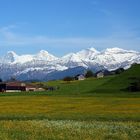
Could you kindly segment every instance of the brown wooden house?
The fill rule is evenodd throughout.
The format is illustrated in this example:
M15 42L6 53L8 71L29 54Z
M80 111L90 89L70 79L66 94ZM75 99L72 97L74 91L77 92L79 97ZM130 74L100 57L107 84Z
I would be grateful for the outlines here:
M6 92L17 92L26 91L26 84L18 81L13 81L15 82L10 82L6 83Z
M26 91L26 84L18 81L13 81L15 82L4 82L6 83L2 82L0 84L0 92L17 92Z
M0 92L14 92L29 91L43 91L46 90L42 88L32 84L26 83L26 84L22 82L18 81L15 81L11 82L1 82L0 85Z

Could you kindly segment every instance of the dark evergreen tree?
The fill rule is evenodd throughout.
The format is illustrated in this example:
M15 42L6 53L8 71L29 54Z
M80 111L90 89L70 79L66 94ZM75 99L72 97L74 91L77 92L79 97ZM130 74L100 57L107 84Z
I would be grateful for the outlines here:
M94 75L92 71L90 70L88 70L85 75L86 78L93 77Z
M0 77L0 82L3 82L1 78Z

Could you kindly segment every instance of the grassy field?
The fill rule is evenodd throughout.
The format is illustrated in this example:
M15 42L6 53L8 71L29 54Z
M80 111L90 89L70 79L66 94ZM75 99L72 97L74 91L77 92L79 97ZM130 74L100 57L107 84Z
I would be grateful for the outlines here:
M29 121L0 121L0 140L139 140L140 136L140 123L132 122L103 122L93 121L89 122L85 121L69 121L63 120L55 121L41 120L37 121L35 120Z
M0 118L1 120L12 119L12 120L16 119L25 120L32 119L36 119L65 120L99 120L106 121L110 120L123 121L140 121L140 97L132 97L132 98L125 96L127 97L121 97L107 96L106 93L104 97L103 95L97 96L89 96L91 97L85 96L81 97L79 96L75 97L69 96L49 96L45 95L23 96L5 96L0 98Z
M124 92L122 89L126 88L131 82L129 78L133 76L139 77L140 65L133 67L129 70L119 75L106 77L102 79L91 78L84 81L79 81L67 82L59 81L43 82L44 85L54 86L58 86L60 88L54 91L38 92L9 93L5 94L1 93L0 96L0 140L56 140L121 140L140 140L140 92Z

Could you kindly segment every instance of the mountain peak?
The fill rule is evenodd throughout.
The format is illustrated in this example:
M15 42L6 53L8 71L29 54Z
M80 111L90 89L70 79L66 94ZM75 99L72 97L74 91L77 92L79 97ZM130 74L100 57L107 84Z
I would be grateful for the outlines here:
M89 48L84 50L83 50L77 53L76 53L79 57L80 58L83 60L92 60L96 55L100 53L101 52L99 52L94 48Z
M91 47L91 48L86 49L93 52L98 52L95 48Z
M113 53L111 54L116 53L114 54L119 53L139 53L139 52L132 50L127 50L120 48L115 47L113 48L108 48L102 52L105 53Z
M8 50L7 55L17 56L17 54L13 51L9 51Z
M52 61L57 59L58 58L49 53L45 50L41 50L35 57L35 59L47 61Z
M4 56L3 61L6 62L11 63L15 61L15 59L19 56L13 51L8 51L6 55Z
M40 50L40 52L38 53L43 54L49 54L48 51L44 50Z
M108 48L104 51L109 52L122 52L127 51L121 48L115 47L113 48Z

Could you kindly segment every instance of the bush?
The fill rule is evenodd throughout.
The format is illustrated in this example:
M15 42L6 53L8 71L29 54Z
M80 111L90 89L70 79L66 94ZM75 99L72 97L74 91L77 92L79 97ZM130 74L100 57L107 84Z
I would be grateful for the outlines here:
M140 91L140 82L135 82L130 84L132 85L128 87L128 90L132 92L135 92Z

